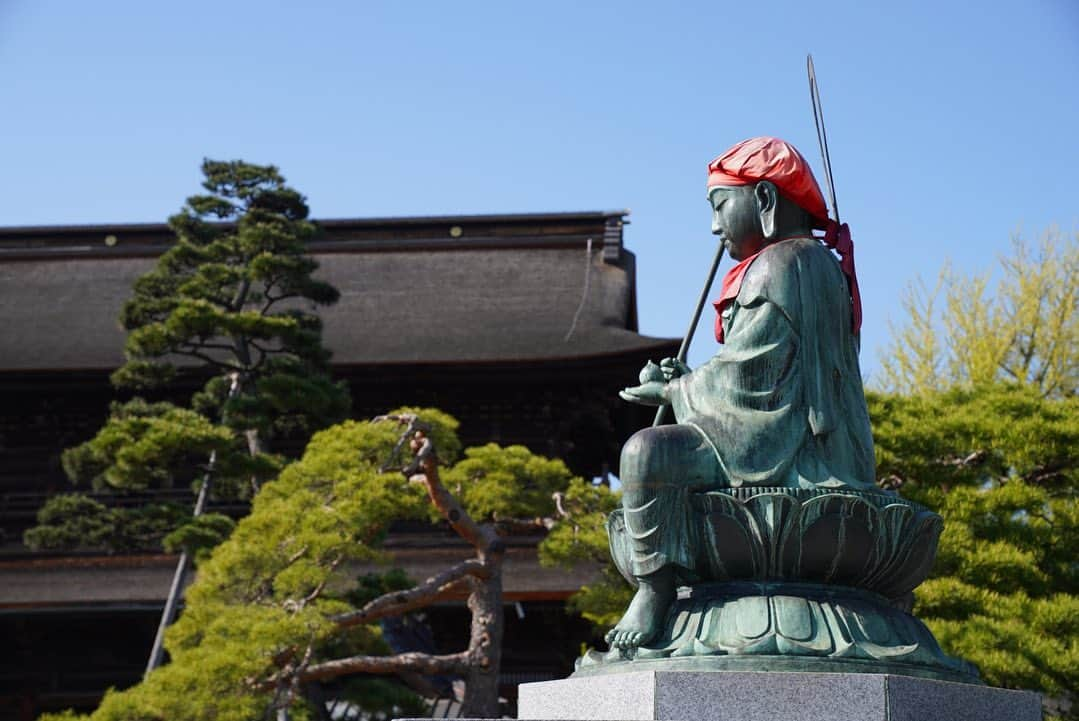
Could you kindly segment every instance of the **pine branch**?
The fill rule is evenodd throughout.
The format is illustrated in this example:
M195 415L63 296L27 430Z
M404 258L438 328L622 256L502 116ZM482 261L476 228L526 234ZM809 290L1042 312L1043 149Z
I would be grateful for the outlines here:
M502 637L502 602L501 569L504 553L504 545L491 526L476 523L453 494L446 490L439 477L438 462L434 447L415 415L382 417L375 420L393 420L406 427L395 450L407 439L414 456L413 462L401 471L411 481L423 483L431 502L456 532L476 549L477 558L463 562L410 590L388 594L376 599L356 613L337 618L342 625L359 623L397 614L428 603L440 593L465 580L469 581L470 591L467 602L472 617L468 650L445 657L412 652L388 657L363 656L326 662L308 668L284 669L280 674L305 682L356 673L391 673L458 674L467 676L462 714L490 718L497 710L497 689Z
M423 483L431 502L441 514L450 524L454 531L473 546L480 555L481 559L490 551L495 544L501 545L492 529L488 526L482 526L470 516L455 496L442 485L433 451L427 452L421 446L416 457L421 473L409 476L409 480ZM428 438L424 437L419 440L421 444L431 444Z
M215 366L228 372L240 372L244 370L244 367L226 361L222 361L200 352L194 347L187 349L178 346L176 353L198 359L210 365Z
M482 561L488 552L501 549L501 544L492 528L475 522L455 496L442 485L438 469L438 462L433 443L422 428L419 420L414 414L381 416L374 418L375 422L390 420L406 426L397 447L407 438L414 457L413 462L402 471L410 481L423 484L431 502L439 512L450 524L454 531L476 549Z
M335 678L356 673L393 674L404 672L416 672L430 675L439 674L462 674L467 672L470 659L469 652L464 652L447 655L433 655L417 652L411 652L390 656L357 656L329 661L312 665L300 671L295 678L302 683Z
M265 316L273 305L287 296L282 295L280 296L273 296L269 293L268 286L266 291L264 294L265 302L259 311L261 315Z
M1061 476L1063 471L1069 468L1072 464L1067 460L1066 460L1041 465L1022 475L1023 482L1033 485L1040 486Z
M198 343L186 343L182 345L197 350L202 349L219 350L231 353L234 350L232 346L221 343L213 343L200 340Z
M448 591L470 577L483 578L489 574L488 570L481 561L470 559L427 579L422 583L408 590L387 593L371 601L358 610L334 617L336 622L345 627L368 623L387 617L400 615L432 603L442 594Z
M498 536L522 536L542 534L552 529L556 523L556 519L549 517L523 518L498 518L494 519L494 527Z
M972 452L963 457L957 456L945 457L937 461L943 465L965 468L982 464L989 456L989 450L981 449Z
M251 283L250 278L245 276L237 290L237 294L233 299L229 309L233 312L241 312L247 301ZM245 266L249 263L249 258L243 257L238 265Z

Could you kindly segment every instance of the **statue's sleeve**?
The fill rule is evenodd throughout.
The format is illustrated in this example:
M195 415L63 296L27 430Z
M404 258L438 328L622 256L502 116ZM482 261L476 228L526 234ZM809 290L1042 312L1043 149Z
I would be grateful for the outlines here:
M793 333L792 341L798 352L790 361L797 369L797 377L791 379L800 387L801 397L793 400L802 408L813 436L823 436L832 432L842 423L841 398L843 384L861 384L860 373L850 379L849 359L845 357L850 344L850 303L846 280L832 254L816 241L807 239L778 244L769 249L750 268L736 302L736 314L763 304L772 304L787 320ZM757 342L758 338L746 337L745 342ZM734 327L736 318L729 321Z
M697 426L714 446L722 471L731 485L779 482L803 441L804 415L800 415L801 384L797 322L801 309L797 275L781 273L773 278L774 263L761 263L759 258L747 274L737 300L726 309L730 316L725 322L725 347L706 364L669 384L669 394L677 422Z

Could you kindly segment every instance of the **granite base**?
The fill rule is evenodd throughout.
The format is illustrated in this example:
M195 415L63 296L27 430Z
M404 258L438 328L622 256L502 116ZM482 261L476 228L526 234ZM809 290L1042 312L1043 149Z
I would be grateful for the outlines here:
M985 686L887 674L768 672L684 672L644 671L523 684L519 687L518 718L533 721L898 721L1041 721L1041 700L1037 693L998 689Z

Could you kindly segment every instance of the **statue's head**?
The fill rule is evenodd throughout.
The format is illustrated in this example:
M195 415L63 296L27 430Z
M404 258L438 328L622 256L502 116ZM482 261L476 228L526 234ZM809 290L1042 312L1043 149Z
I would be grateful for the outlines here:
M757 137L737 144L709 164L708 198L713 210L712 232L721 236L731 257L736 260L747 258L770 244L786 238L810 234L812 228L824 228L829 220L823 196L808 164L796 149L784 141L769 137Z

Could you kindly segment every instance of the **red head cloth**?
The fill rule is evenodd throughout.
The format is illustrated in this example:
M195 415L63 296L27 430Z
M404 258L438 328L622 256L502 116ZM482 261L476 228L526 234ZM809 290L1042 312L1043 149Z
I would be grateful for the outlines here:
M848 280L852 303L852 326L854 333L859 333L861 322L861 300L854 266L853 245L847 224L839 225L829 217L826 204L818 184L807 161L792 145L780 139L764 136L742 141L709 163L708 187L725 186L740 186L767 180L773 183L782 195L809 213L813 220L813 227L827 231L822 241L840 255L840 265ZM714 304L718 313L736 297L745 273L755 256L741 262L730 271L724 281L721 297ZM716 334L718 342L723 342L722 323L717 317Z
M785 141L771 137L757 137L740 142L718 157L709 164L708 187L748 185L763 180L771 181L784 196L808 212L812 217L816 228L827 229L828 213L824 198L808 163L796 149Z

